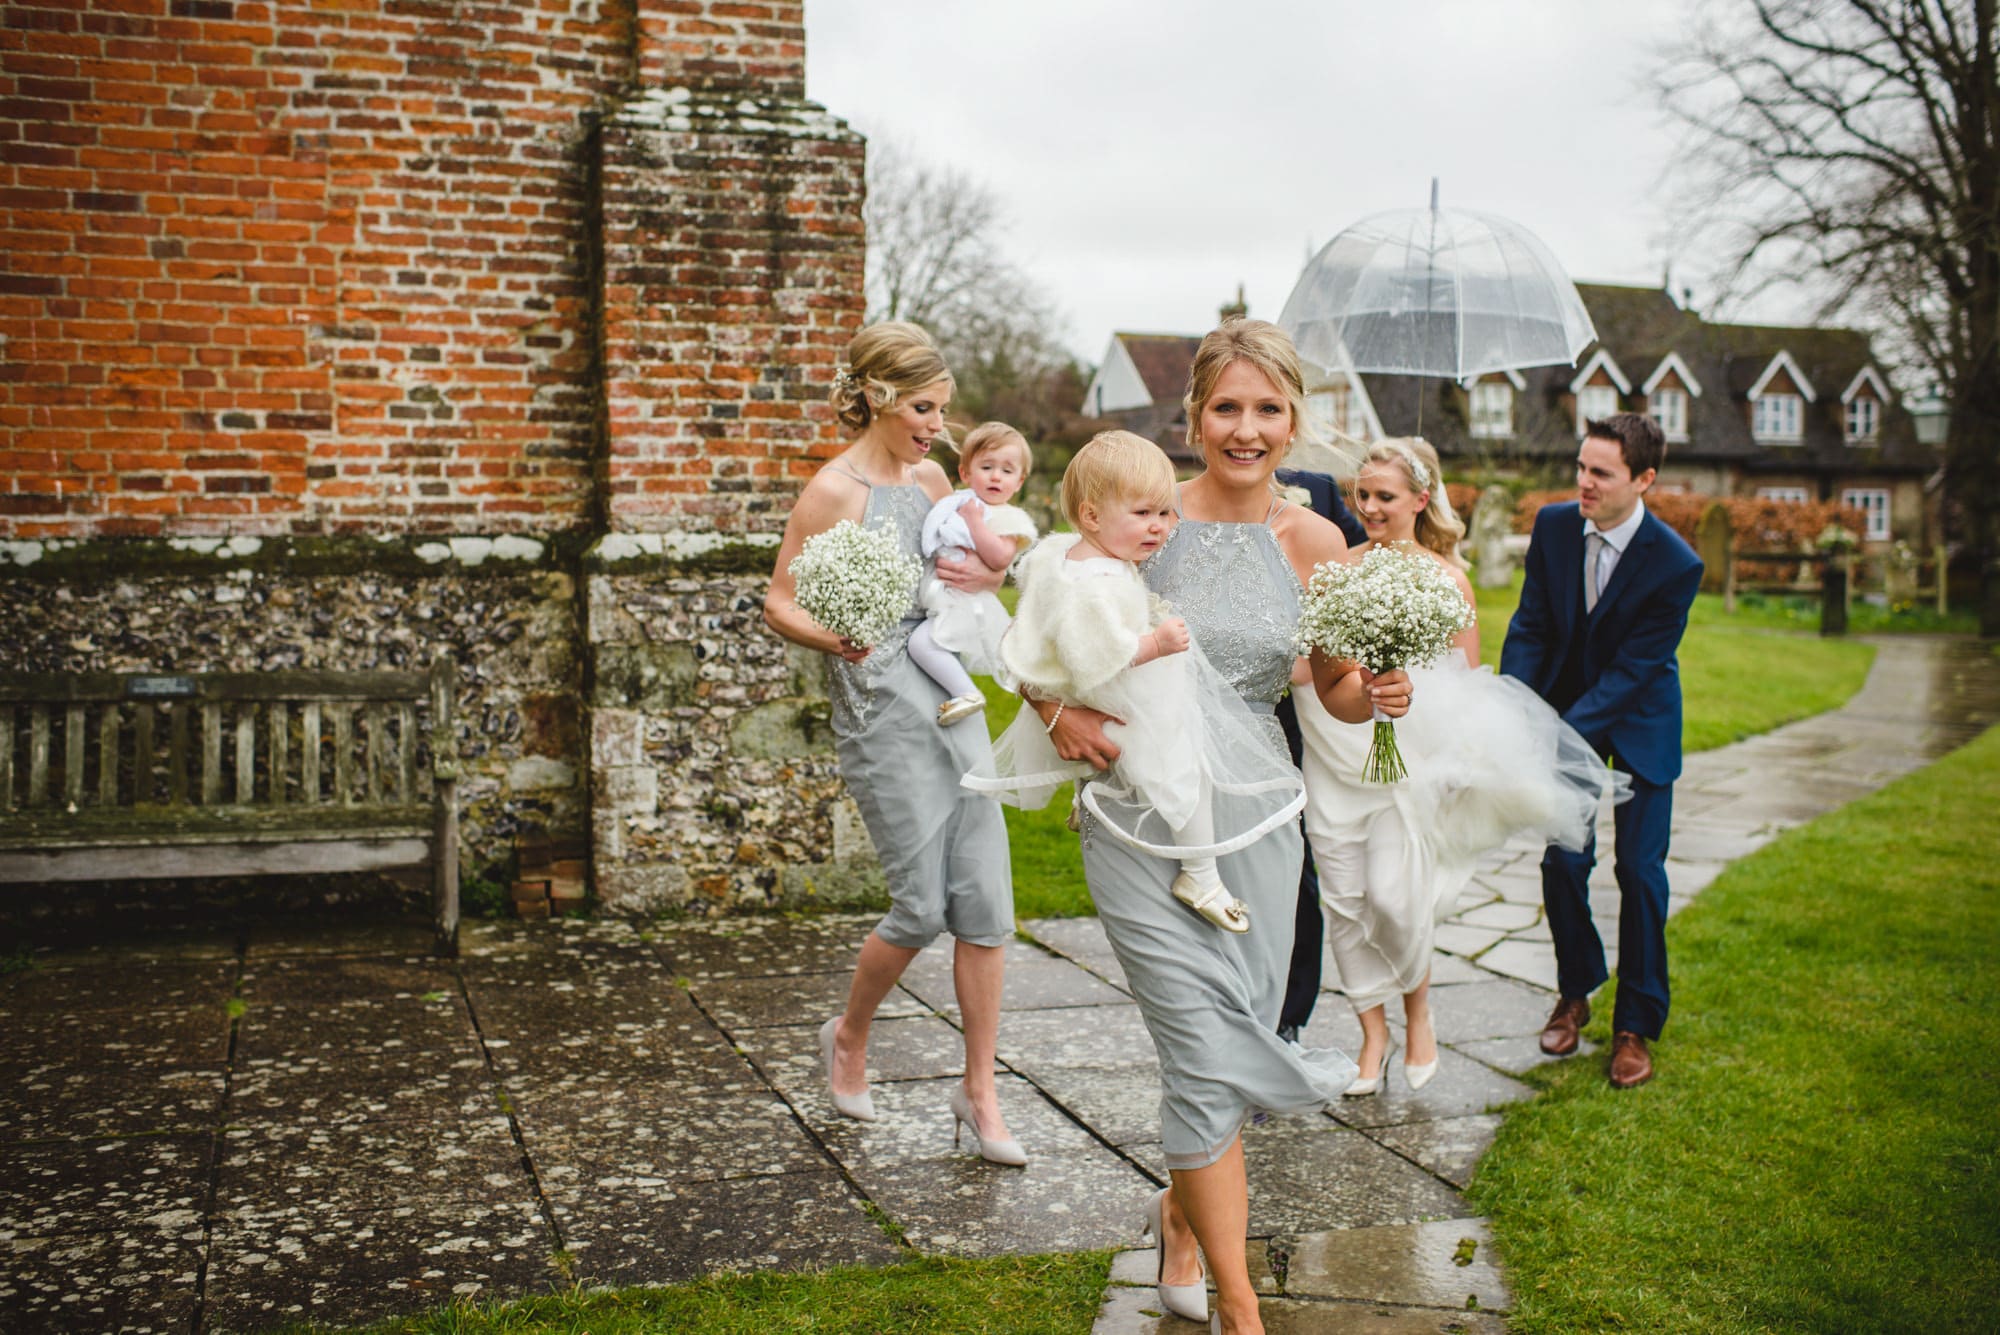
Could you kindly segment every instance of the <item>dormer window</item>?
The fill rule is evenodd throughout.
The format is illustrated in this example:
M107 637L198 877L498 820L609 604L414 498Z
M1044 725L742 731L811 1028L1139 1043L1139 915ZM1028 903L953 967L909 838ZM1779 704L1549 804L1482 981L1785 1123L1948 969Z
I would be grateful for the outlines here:
M1771 445L1792 445L1800 443L1803 433L1803 405L1816 400L1816 394L1804 372L1786 350L1779 350L1749 389L1752 434L1757 443Z
M1842 394L1845 441L1851 444L1872 444L1878 437L1882 406L1889 398L1887 385L1872 366L1864 366L1847 385Z
M1689 408L1691 399L1700 397L1702 388L1690 369L1678 354L1670 351L1648 376L1641 388L1647 399L1647 411L1660 425L1664 436L1670 442L1683 442L1689 439Z
M1584 438L1588 421L1600 421L1617 414L1619 395L1632 393L1633 386L1607 348L1599 347L1568 385L1569 391L1575 398L1575 431L1579 440Z
M1471 390L1471 434L1474 438L1491 439L1512 437L1513 432L1513 407L1514 391L1512 385L1504 380L1489 380L1475 384Z
M1593 420L1600 421L1617 413L1617 389L1609 385L1590 385L1582 388L1577 395L1576 431L1580 440L1584 436L1587 422Z
M1872 398L1856 398L1846 406L1846 437L1850 442L1871 441L1878 435L1879 402Z
M1752 429L1754 437L1761 443L1776 444L1796 444L1802 439L1802 397L1794 393L1768 393L1752 398Z
M1688 440L1688 396L1686 391L1678 388L1660 387L1649 397L1648 412L1659 425L1666 440L1670 442L1682 442Z

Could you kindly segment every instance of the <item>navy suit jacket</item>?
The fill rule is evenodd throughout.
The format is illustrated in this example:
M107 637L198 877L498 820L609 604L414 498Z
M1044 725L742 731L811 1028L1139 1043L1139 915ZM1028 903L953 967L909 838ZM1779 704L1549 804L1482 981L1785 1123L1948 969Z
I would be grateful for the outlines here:
M1350 547L1357 546L1367 540L1364 528L1346 506L1335 480L1327 474L1297 469L1281 468L1275 471L1279 485L1303 487L1311 496L1311 508L1338 526Z
M1503 645L1500 670L1527 683L1599 751L1642 780L1661 785L1672 783L1681 771L1682 702L1676 654L1704 568L1694 552L1669 526L1649 512L1621 557L1594 610L1585 612L1583 593L1584 522L1576 502L1544 506L1537 516L1527 556L1524 588Z

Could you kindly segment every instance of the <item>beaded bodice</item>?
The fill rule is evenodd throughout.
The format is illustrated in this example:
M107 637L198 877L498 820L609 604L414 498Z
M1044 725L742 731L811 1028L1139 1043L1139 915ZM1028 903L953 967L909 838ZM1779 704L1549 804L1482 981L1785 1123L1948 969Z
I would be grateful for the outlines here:
M1173 606L1212 665L1249 703L1273 706L1287 689L1296 655L1293 644L1304 592L1268 523L1205 522L1183 518L1158 552L1140 568L1150 588Z
M902 621L888 632L861 663L852 663L831 654L827 658L827 687L837 726L845 730L858 726L865 717L875 682L905 652L908 639L924 615L913 593L912 605ZM918 553L922 522L933 502L923 487L912 483L896 485L870 485L861 524L894 532L900 546L913 554Z

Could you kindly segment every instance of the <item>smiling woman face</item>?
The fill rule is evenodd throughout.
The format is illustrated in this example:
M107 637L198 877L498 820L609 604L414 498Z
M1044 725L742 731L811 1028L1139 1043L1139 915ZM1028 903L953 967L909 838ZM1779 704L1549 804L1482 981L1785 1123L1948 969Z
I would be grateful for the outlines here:
M1428 504L1429 493L1415 489L1406 469L1390 462L1378 461L1367 464L1353 485L1353 507L1369 538L1376 543L1390 543L1413 540L1418 517Z
M1200 443L1209 475L1230 488L1265 486L1281 462L1295 430L1290 399L1267 375L1248 361L1236 360L1219 374L1209 395L1200 408Z
M892 407L880 413L865 433L883 447L901 464L912 466L928 458L933 443L943 430L945 409L953 393L950 380L940 379L902 398Z

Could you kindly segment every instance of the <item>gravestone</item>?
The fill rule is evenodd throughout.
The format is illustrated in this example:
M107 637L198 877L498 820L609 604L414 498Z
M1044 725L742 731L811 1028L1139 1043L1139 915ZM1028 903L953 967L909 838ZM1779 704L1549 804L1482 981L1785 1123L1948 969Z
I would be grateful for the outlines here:
M1506 489L1492 484L1484 490L1474 508L1471 526L1471 542L1478 588L1506 587L1511 583L1515 560L1507 542L1512 534L1514 501Z
M1704 567L1701 590L1710 593L1723 591L1727 578L1729 564L1733 556L1733 526L1727 508L1720 502L1713 502L1704 510L1697 524L1696 549Z

